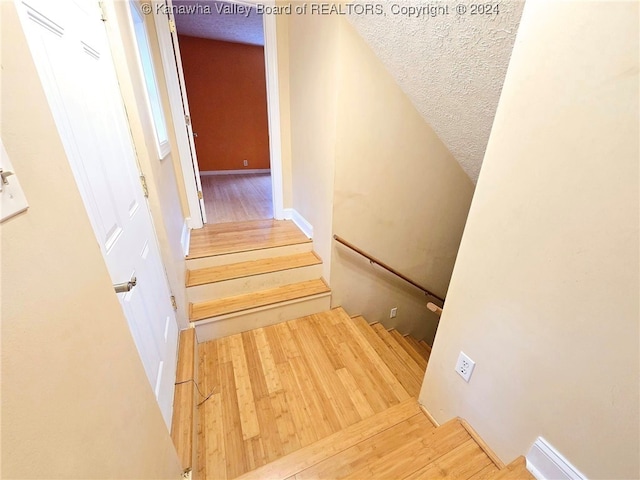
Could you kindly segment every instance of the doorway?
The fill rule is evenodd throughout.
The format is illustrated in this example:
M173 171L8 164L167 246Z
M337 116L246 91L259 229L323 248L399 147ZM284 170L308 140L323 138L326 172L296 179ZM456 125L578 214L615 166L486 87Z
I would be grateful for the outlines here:
M255 6L223 2L207 2L208 10L188 8L191 2L177 0L173 7L186 93L189 102L190 118L207 223L219 223L274 218L267 99L267 85L264 44L265 40L262 15L257 14Z

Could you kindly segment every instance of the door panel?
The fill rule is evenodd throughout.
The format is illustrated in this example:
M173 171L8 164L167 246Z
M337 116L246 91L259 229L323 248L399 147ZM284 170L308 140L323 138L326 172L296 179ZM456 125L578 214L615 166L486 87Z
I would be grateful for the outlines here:
M177 355L177 324L148 206L141 188L136 158L103 23L95 1L69 0L26 0L16 2L35 63L88 214L113 283L123 283L136 276L137 284L131 291L118 295L151 387L155 393L166 424L170 428Z

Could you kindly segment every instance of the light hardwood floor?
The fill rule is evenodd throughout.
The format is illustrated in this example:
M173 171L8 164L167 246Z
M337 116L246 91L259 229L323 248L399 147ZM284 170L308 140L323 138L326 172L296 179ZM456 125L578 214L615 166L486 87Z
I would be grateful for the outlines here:
M207 222L211 224L273 218L271 176L267 173L264 174L201 175L201 179Z
M310 444L407 400L410 396L376 353L344 311L339 309L200 344L199 349L200 390L216 393L199 408L198 468L202 478L233 478Z
M300 480L348 478L353 479L515 479L532 479L521 458L505 468L461 419L454 419L436 428L420 408L415 395L410 394L377 351L384 348L399 361L416 364L414 355L404 355L405 338L369 325L367 336L363 317L350 318L340 307L329 311L199 344L199 389L214 394L198 408L197 475L204 479L261 479Z
M291 220L255 220L238 223L208 224L202 228L192 230L191 235L188 259L199 258L247 251L264 249L312 242L296 226Z

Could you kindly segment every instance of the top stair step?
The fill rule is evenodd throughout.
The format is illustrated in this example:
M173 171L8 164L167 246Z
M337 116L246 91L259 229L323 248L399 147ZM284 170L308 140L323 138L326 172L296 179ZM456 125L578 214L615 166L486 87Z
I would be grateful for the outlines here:
M191 232L190 245L188 259L194 259L219 255L223 255L284 246L311 243L310 239L290 220L256 220L252 221L205 225L202 229L196 229Z

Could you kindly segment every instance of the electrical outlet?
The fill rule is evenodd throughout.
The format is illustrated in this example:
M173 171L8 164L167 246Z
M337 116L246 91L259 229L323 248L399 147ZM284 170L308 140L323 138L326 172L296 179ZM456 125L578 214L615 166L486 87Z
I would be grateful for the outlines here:
M397 315L397 307L393 307L390 311L389 319L390 318L395 318Z
M243 164L245 167L248 166L248 160L244 159L246 160L243 160Z
M465 353L461 351L459 355L455 369L458 374L467 382L469 382L471 376L475 366L475 362L468 357Z

